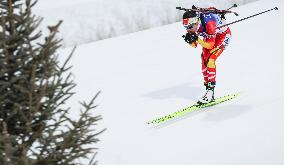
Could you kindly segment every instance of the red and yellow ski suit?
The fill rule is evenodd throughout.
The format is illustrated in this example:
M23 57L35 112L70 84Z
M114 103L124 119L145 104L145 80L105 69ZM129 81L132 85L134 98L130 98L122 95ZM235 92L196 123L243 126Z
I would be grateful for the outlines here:
M225 24L225 21L218 16L218 15L210 13L207 14L203 14L203 23L199 23L199 27L197 32L199 36L202 36L203 38L198 37L198 39L195 43L191 43L193 47L197 47L197 44L200 44L203 48L201 56L202 62L202 71L204 79L204 83L206 84L209 82L216 82L216 66L215 62L217 59L228 45L230 41L231 37L231 32L228 26L220 29L216 28L218 27Z

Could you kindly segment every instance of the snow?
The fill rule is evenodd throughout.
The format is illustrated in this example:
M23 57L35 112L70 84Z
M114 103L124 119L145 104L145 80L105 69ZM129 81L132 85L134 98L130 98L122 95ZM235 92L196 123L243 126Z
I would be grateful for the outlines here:
M280 165L284 164L284 115L283 104L284 98L282 86L284 81L282 44L284 39L284 31L282 30L284 14L284 2L280 0L262 0L234 9L240 14L239 18L231 15L226 18L230 22L278 6L280 10L271 12L231 25L233 37L229 47L217 61L217 78L216 97L237 92L243 92L240 98L200 111L189 114L183 118L158 127L149 127L145 123L154 118L179 110L192 104L203 92L200 57L201 48L194 49L188 46L181 37L185 32L180 22L167 25L96 42L78 46L72 61L75 82L79 85L75 88L77 93L70 101L73 110L72 114L76 117L78 106L77 101L90 99L99 90L103 91L96 101L99 106L93 114L102 114L103 120L99 122L99 127L108 129L99 137L102 141L95 146L100 148L97 157L100 165L191 165ZM62 58L67 56L71 48L59 50ZM74 30L64 27L61 32Z
M39 0L35 10L36 14L45 18L40 26L46 34L47 30L46 26L55 24L60 20L65 20L61 27L62 30L59 37L64 39L63 46L67 47L85 43L88 43L99 40L122 35L167 24L179 21L182 12L178 12L175 8L177 6L182 6L190 8L194 4L200 6L208 7L213 5L220 8L227 8L236 3L240 5L256 0L230 0L226 1L222 0L212 0L208 1L202 0L181 0L177 1L169 0L121 0L119 1L109 0Z

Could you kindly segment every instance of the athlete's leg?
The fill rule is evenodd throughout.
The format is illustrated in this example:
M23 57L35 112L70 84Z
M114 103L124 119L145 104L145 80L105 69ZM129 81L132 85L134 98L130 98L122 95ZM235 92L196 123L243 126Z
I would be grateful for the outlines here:
M209 50L208 49L204 49L204 47L201 55L202 67L202 72L204 80L204 83L205 87L208 82L208 71L207 66L209 54Z
M216 46L216 47L211 50L210 49L210 54L211 54L208 60L207 66L207 70L208 82L216 82L216 61L218 57L219 57L229 44L229 43L231 39L231 33L229 29L226 32L216 36L216 42L215 40Z
M223 51L223 49L220 49L217 51L213 54L212 54L208 60L207 66L207 70L208 82L214 82L215 84L216 80L216 61L219 56L220 56Z

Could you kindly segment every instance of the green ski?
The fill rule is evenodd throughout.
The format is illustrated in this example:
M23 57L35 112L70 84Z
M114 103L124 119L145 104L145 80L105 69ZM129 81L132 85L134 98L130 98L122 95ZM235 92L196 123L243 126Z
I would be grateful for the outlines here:
M221 97L220 97L209 103L198 105L197 104L184 108L180 110L156 119L150 121L146 123L150 125L155 125L164 123L173 119L175 119L183 116L191 112L199 110L203 108L210 107L227 101L235 98L239 96L241 94L239 93L234 93L236 94L231 94Z

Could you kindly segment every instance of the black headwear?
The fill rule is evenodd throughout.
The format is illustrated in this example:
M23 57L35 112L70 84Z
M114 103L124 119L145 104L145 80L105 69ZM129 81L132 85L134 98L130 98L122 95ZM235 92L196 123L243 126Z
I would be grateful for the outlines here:
M188 10L190 11L186 11L183 15L183 19L192 18L197 16L197 15L195 11Z

